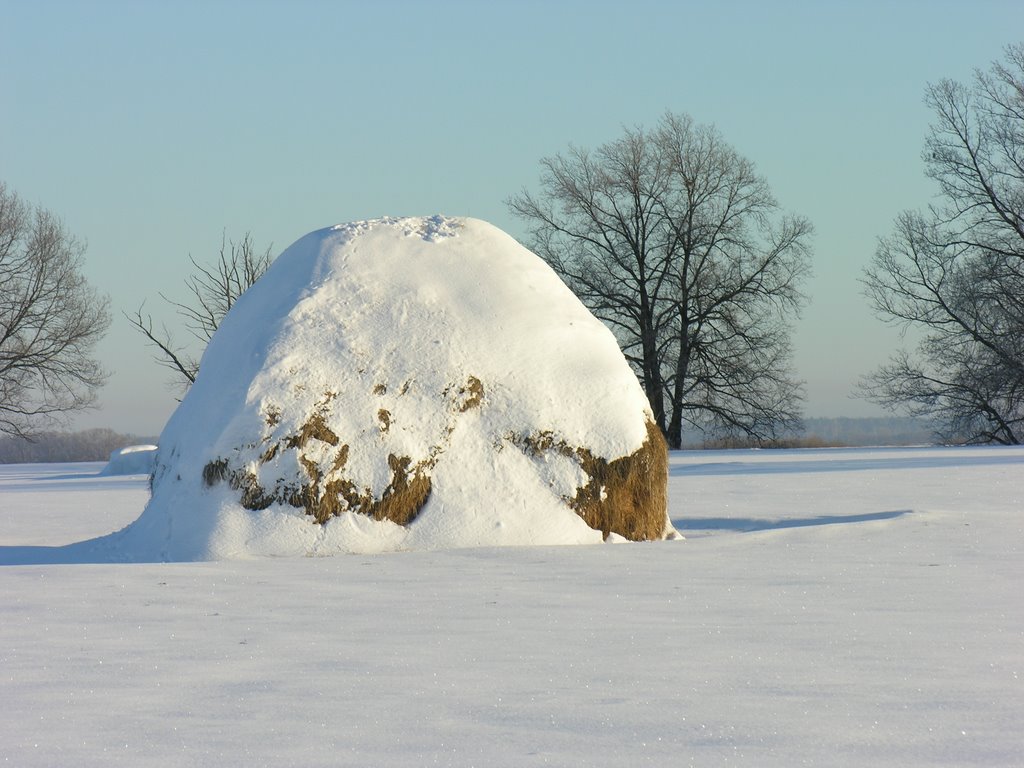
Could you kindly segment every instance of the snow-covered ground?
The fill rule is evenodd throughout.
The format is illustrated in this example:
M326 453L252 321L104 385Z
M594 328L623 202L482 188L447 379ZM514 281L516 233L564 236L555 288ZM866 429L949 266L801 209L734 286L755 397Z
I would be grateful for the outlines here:
M680 452L671 458L671 513L687 542L459 550L200 563L60 564L61 545L110 532L135 519L148 499L145 477L97 477L102 464L0 466L0 563L22 563L0 568L0 764L16 766L534 766L798 766L1010 766L1024 764L1024 448Z

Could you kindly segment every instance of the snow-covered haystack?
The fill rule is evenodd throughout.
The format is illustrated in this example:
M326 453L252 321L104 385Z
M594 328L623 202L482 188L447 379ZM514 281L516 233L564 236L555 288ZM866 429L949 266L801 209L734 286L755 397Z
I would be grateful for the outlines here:
M151 474L154 467L157 445L134 445L112 451L108 461L99 474L103 476Z
M589 543L616 534L632 540L653 540L674 534L666 512L667 452L641 389L611 335L544 262L503 232L480 220L433 217L374 220L316 231L294 243L232 308L206 350L198 378L161 435L150 502L141 518L124 532L121 544L138 555L177 559L379 551L487 545Z

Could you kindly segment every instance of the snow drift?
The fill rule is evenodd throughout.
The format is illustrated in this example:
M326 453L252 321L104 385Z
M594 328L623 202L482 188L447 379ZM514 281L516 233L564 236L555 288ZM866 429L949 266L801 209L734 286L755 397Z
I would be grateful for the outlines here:
M611 334L577 299L545 263L501 231L481 220L434 217L362 221L312 232L288 248L228 313L203 356L199 377L161 434L149 504L140 519L122 534L123 547L172 560L517 544L569 544L599 542L613 534L640 541L674 535L666 510L667 453L641 389Z

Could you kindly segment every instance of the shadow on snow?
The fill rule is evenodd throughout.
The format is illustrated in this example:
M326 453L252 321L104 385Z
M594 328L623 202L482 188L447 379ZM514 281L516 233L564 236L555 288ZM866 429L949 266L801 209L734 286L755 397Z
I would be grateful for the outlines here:
M716 518L712 517L692 518L684 518L672 521L675 528L681 532L714 530L729 531L744 533L771 530L859 523L894 519L910 513L911 509L871 513L844 515L826 515L804 518L793 518L781 520L770 520L751 518Z
M101 537L63 545L52 546L38 545L8 545L0 546L0 566L27 565L93 564L108 564L130 562L160 562L160 559L147 559L133 560L117 550L117 545L123 530Z

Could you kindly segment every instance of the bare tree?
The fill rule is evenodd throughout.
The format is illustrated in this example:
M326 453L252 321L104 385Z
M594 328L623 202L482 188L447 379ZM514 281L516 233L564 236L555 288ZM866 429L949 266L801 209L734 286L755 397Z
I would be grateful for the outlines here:
M799 427L802 386L791 376L788 315L797 313L805 300L798 287L808 273L811 224L801 217L781 215L768 186L750 161L737 154L713 127L695 124L689 116L666 113L654 129L635 128L593 151L571 147L566 154L543 159L539 194L524 191L509 200L510 209L530 224L529 246L546 260L597 316L613 330L646 391L656 420L672 447L680 446L684 423L714 433L738 433L762 441Z
M154 329L152 316L144 312L144 305L126 317L157 351L155 358L160 364L174 371L179 384L186 389L194 382L199 368L199 358L223 318L237 300L268 268L272 260L270 245L263 251L256 251L250 233L246 233L240 242L236 243L223 236L217 260L212 265L204 266L189 256L194 272L184 281L191 297L185 302L177 302L160 293L161 298L174 308L188 332L202 346L196 354L190 353L187 347L176 343L166 325L162 325L159 332Z
M95 391L107 377L93 356L94 348L109 326L108 301L89 286L79 270L86 246L67 231L62 222L47 210L26 203L0 181L0 432L27 438L44 428L60 423L68 414L90 407L95 402Z
M920 333L915 352L902 351L862 382L862 393L880 404L937 420L941 438L952 441L1020 444L1024 438L1024 45L1007 47L1005 62L995 62L988 72L977 71L970 87L947 79L927 88L926 102L936 116L922 152L927 176L937 182L941 200L924 211L902 212L892 234L882 240L864 279L866 294L881 318Z

